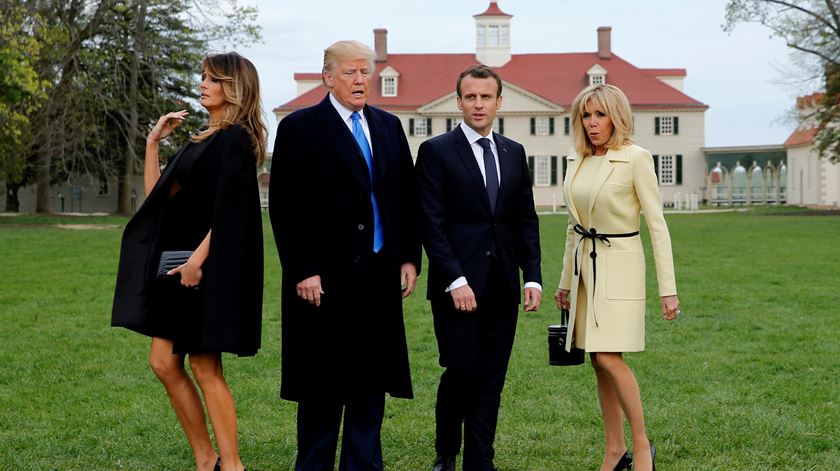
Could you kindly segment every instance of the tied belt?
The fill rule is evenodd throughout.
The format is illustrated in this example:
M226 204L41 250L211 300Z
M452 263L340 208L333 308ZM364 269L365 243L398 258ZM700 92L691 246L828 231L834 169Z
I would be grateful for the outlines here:
M592 292L595 293L595 284L597 279L596 266L596 259L597 255L596 250L596 240L600 240L607 248L611 246L610 238L627 238L639 235L639 231L624 233L611 234L603 233L598 233L595 228L591 228L587 231L582 225L576 224L573 229L577 234L581 236L580 243L585 239L592 239L592 247L589 255L590 255L592 262L593 281ZM574 275L578 276L578 257L576 248L575 258ZM594 309L593 316L596 327L598 327L597 317L594 316Z

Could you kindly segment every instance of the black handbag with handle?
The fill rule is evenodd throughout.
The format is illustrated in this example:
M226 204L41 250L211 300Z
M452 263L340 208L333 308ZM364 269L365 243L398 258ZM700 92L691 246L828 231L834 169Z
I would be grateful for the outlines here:
M584 350L574 347L567 352L565 348L568 329L569 313L567 309L561 309L561 324L548 326L549 364L553 366L570 366L579 365L584 363Z

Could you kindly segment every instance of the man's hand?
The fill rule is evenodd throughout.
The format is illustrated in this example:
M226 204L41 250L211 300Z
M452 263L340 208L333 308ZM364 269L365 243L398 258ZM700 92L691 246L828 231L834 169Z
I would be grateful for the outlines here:
M321 288L321 280L319 275L316 275L303 280L296 285L297 295L303 299L316 306L320 306L321 302L321 295L325 293Z
M566 309L566 310L570 309L570 305L569 296L570 291L559 287L555 294L555 299L556 305L558 309Z
M408 297L415 289L417 278L417 271L415 265L412 263L408 262L401 265L400 278L402 289L402 298Z
M539 308L541 301L541 292L538 288L529 287L524 289L523 301L524 307L524 311L528 312L537 311Z
M474 312L477 308L477 304L475 296L469 285L468 284L451 290L450 293L453 299L455 309L462 312Z

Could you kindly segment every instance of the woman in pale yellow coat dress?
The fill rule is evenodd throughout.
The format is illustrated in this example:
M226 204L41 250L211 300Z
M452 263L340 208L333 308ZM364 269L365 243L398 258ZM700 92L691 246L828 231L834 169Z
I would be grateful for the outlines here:
M570 317L567 346L574 345L589 352L597 379L599 400L604 423L606 446L601 471L629 469L635 458L635 471L653 470L655 451L647 438L638 384L633 373L624 361L622 353L645 350L645 259L640 235L640 212L644 212L653 248L663 315L666 320L674 320L680 313L675 281L670 237L663 213L653 160L649 151L631 143L632 121L629 103L622 91L613 85L600 84L587 87L576 97L571 110L575 147L568 157L569 162L564 183L565 200L570 214L561 280L555 298L559 308L569 309ZM625 416L630 424L633 447L632 458L625 444L623 422Z

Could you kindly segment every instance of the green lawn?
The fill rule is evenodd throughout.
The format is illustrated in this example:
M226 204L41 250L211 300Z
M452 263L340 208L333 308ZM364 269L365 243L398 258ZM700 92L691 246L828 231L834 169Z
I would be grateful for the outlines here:
M650 253L647 352L627 356L639 379L651 438L658 447L657 460L662 470L840 470L840 326L838 284L840 279L839 216L805 216L794 210L763 210L750 212L668 216L675 253L678 286L684 314L673 324L661 320ZM123 218L60 218L25 216L0 219L0 470L192 470L191 454L162 388L147 365L149 339L126 330L110 328L110 308ZM602 439L593 372L589 367L547 367L546 326L558 319L550 301L559 278L566 215L550 215L541 217L545 303L538 314L521 315L498 428L496 465L503 471L594 470L601 463ZM242 457L250 471L291 470L295 451L295 405L279 399L280 337L279 308L279 267L270 230L266 225L266 267L263 348L255 358L226 357L226 373L238 402ZM430 309L424 298L425 276L420 277L422 288L406 302L406 318L416 400L388 400L383 436L386 468L395 471L428 470L433 460L434 400L439 373ZM53 226L57 224L104 224L99 230L70 230Z

